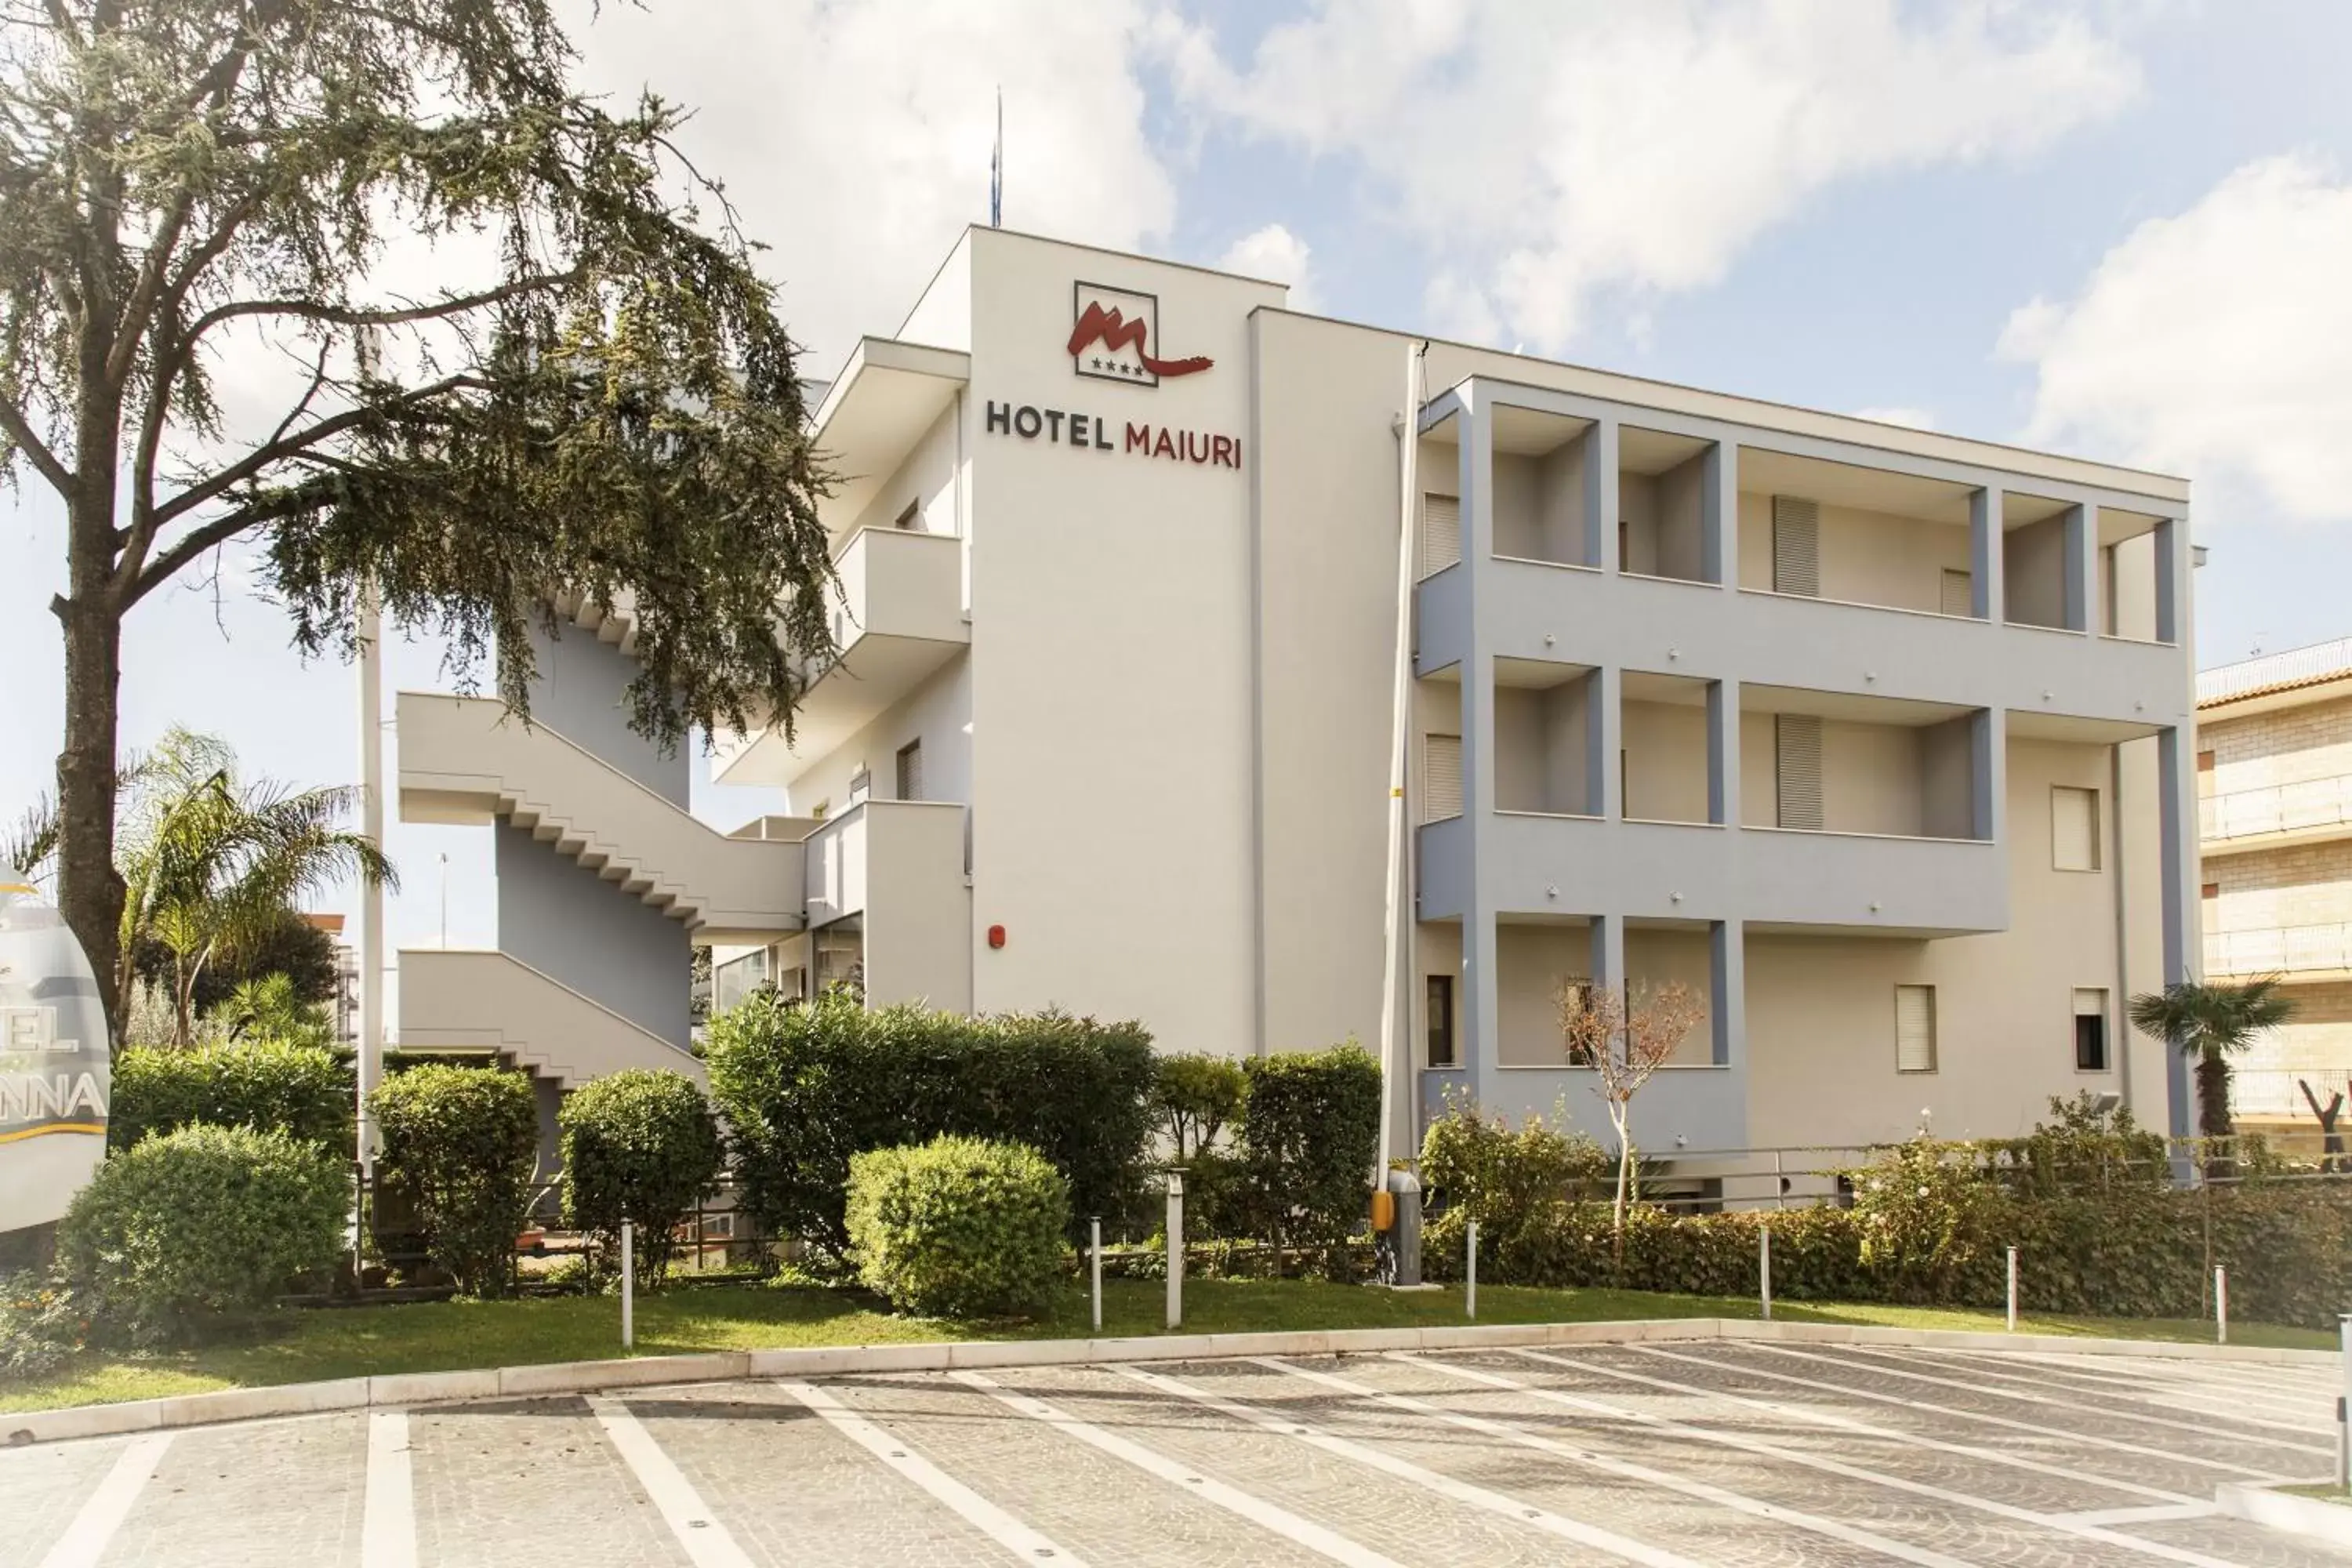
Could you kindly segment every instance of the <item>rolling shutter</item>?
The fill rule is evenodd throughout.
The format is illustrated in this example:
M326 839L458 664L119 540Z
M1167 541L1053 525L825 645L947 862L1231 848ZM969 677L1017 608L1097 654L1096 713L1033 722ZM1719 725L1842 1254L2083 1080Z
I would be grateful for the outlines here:
M1897 1071L1906 1073L1932 1072L1937 1068L1937 1027L1935 987L1928 985L1896 985L1895 992Z
M2052 795L2053 869L2074 871L2096 871L2099 868L2097 824L2097 791L2066 786L2053 786Z
M1971 572L1947 568L1942 571L1940 610L1947 616L1973 616L1973 580Z
M1461 527L1459 498L1428 491L1423 497L1421 554L1421 574L1425 578L1458 562L1461 555Z
M1777 805L1777 825L1783 828L1820 831L1823 826L1822 783L1822 719L1814 715L1781 714L1775 718Z
M1820 594L1819 558L1819 505L1813 500L1776 495L1772 500L1773 591L1815 597Z
M1463 815L1461 739L1458 735L1431 733L1424 737L1423 774L1423 822Z

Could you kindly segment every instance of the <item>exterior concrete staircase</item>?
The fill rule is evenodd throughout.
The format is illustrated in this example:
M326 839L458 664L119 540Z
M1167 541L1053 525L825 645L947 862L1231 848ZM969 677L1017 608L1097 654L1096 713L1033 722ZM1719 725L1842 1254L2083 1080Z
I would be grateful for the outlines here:
M527 725L497 700L404 691L396 703L401 816L404 821L472 824L504 818L685 925L699 942L758 943L804 927L804 850L799 842L728 837L544 725Z
M405 949L399 953L398 1044L404 1050L495 1055L568 1089L587 1079L632 1068L677 1070L707 1086L707 1072L701 1060L506 952L484 950Z

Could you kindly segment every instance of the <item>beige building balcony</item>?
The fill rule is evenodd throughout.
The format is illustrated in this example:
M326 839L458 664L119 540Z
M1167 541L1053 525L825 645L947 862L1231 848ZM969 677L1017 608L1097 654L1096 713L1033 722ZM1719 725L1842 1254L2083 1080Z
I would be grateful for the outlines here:
M854 952L869 1005L914 1001L961 1012L971 1007L971 888L964 868L965 806L955 803L866 799L824 823L805 841L805 899L810 935L779 948L779 964L824 977L845 972L833 954Z
M2201 852L2208 858L2352 837L2352 775L2336 775L2211 794L2199 799Z
M2238 978L2275 973L2291 982L2306 984L2352 980L2352 923L2341 921L2293 926L2226 930L2207 932L2204 939L2204 969L2208 979Z
M970 622L963 607L961 539L947 534L871 527L853 532L834 559L839 584L829 598L830 626L837 654L828 664L798 671L805 685L790 744L780 728L767 728L751 736L715 736L713 775L726 784L787 785L923 683L971 644Z

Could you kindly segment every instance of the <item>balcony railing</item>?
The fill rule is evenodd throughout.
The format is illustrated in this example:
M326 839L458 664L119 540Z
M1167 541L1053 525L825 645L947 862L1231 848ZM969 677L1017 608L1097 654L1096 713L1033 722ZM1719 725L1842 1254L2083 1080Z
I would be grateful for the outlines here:
M2203 797L2200 802L2200 830L2202 840L2211 843L2266 835L2297 833L2352 826L2352 775L2336 775L2283 784L2233 791Z
M2204 943L2204 967L2209 977L2278 973L2289 975L2352 971L2352 921L2297 926L2237 930L2208 932Z

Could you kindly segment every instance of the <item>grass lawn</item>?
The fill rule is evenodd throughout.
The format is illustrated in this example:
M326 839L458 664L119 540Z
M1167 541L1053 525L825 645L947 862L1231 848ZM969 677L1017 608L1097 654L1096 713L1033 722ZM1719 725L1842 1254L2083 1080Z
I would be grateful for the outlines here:
M2277 1489L2281 1491L2295 1496L2352 1506L2352 1493L2332 1484L2305 1486L2289 1486Z
M63 1375L34 1383L0 1381L0 1413L358 1375L505 1366L621 1355L615 1299L545 1298L493 1302L446 1302L310 1310L293 1313L283 1333L264 1341L134 1358L90 1353ZM675 1289L637 1301L635 1355L965 1339L1085 1337L1089 1331L1086 1295L1076 1287L1036 1322L971 1324L897 1317L856 1291L748 1284ZM1464 1321L1459 1289L1409 1294L1318 1282L1188 1280L1185 1332L1452 1324ZM1484 1286L1478 1293L1481 1322L1521 1322L1758 1315L1754 1300L1618 1291ZM1940 1329L1999 1330L2000 1314L1979 1310L1818 1305L1776 1302L1779 1319ZM2027 1317L2021 1331L2210 1343L2213 1329L2206 1321ZM1163 1332L1164 1287L1158 1281L1105 1281L1105 1333L1131 1336ZM2232 1326L2235 1343L2332 1349L2334 1334L2241 1322Z

